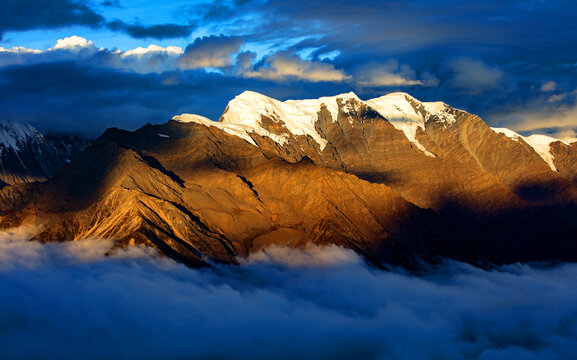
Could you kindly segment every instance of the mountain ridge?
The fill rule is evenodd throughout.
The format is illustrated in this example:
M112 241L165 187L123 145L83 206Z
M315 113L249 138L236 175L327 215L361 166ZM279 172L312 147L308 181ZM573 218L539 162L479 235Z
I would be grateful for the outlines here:
M26 223L41 224L41 230L32 236L39 241L61 241L92 237L113 238L118 246L149 244L163 253L193 266L203 266L209 261L235 262L236 256L245 256L268 245L303 246L310 242L318 244L335 244L353 249L375 265L392 264L414 267L420 262L447 257L476 264L553 260L577 260L577 189L574 162L577 146L572 142L551 142L549 151L558 171L554 171L528 142L516 140L490 128L481 118L438 102L425 104L401 92L366 101L351 93L312 100L291 100L282 102L248 91L231 101L217 123L198 115L182 114L165 124L145 126L133 132L110 128L77 159L62 167L54 177L42 184L8 186L0 191L0 227L8 227Z

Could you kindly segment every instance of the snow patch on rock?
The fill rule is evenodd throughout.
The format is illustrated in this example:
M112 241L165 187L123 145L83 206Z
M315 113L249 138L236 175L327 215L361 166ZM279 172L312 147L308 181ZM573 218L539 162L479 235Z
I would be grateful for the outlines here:
M215 127L220 129L224 132L228 134L237 136L252 144L253 145L258 146L254 141L249 134L255 130L248 126L244 126L239 124L233 124L218 122L214 121L202 116L193 114L181 114L172 118L173 120L185 123L194 122L209 127Z
M400 92L396 92L377 98L365 102L386 119L397 129L403 131L408 140L428 156L435 157L435 155L430 152L416 139L416 135L419 128L425 131L425 124L433 114L442 119L446 119L448 124L454 123L454 116L451 123L449 116L453 116L445 112L449 106L441 102L424 103L417 100L405 93ZM423 111L418 111L411 102L422 105Z
M350 92L334 96L326 97L322 97L318 99L294 100L288 100L284 103L295 106L308 115L312 117L317 117L322 108L325 107L329 111L333 123L337 122L339 113L339 102L344 103L343 111L346 115L359 110L354 105L363 103L354 92ZM350 121L352 124L352 119Z
M309 108L302 108L288 102L283 102L252 91L245 91L230 102L219 121L226 124L239 125L253 129L254 132L262 136L269 137L282 146L290 139L290 134L276 134L272 133L263 126L262 121L263 116L277 123L282 125L293 135L309 136L318 143L321 151L323 150L327 143L326 139L322 138L315 128L315 124L317 120L317 113L311 113Z
M329 113L334 123L338 120L339 113L346 115L351 114L349 121L353 125L353 114L358 114L362 105L369 106L385 118L397 129L402 131L410 142L428 156L435 157L435 155L426 149L416 138L417 128L425 129L425 123L434 115L446 128L456 122L455 117L447 111L451 108L443 102L420 102L409 95L401 92L389 94L382 97L366 101L360 100L357 95L352 92L318 99L290 100L283 102L252 91L246 91L231 100L218 123L197 115L185 114L174 116L174 120L187 122L192 121L208 126L215 126L230 134L237 135L252 144L257 145L249 134L254 133L271 139L282 146L287 143L292 136L310 136L319 146L321 152L328 142L316 131L315 124L318 120L320 112L324 107ZM261 123L264 117L287 129L286 133L272 133Z
M4 151L13 150L15 153L21 150L20 147L30 141L37 139L41 139L44 137L35 128L28 124L24 124L9 122L7 123L0 123L0 156Z
M526 137L506 128L490 128L496 132L502 134L513 140L518 142L522 140L534 149L534 150L549 166L553 171L557 171L557 170L554 164L554 158L550 150L550 146L552 143L560 141L566 145L569 145L577 140L573 138L569 139L559 139L548 136L547 135L535 134Z

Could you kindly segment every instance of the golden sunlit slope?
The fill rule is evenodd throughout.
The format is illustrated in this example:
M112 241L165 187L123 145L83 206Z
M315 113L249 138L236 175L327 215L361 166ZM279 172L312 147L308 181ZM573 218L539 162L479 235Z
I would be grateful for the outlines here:
M575 192L571 162L572 149L551 147L560 170L555 172L527 142L513 140L489 128L480 118L440 103L422 103L407 95L399 93L365 102L350 94L317 100L281 102L250 92L231 101L218 124L197 116L181 116L163 125L148 125L134 132L111 129L48 182L6 187L0 191L0 223L4 228L30 223L41 226L33 238L42 241L62 241L85 238L112 238L119 247L142 243L156 246L162 253L197 267L209 260L228 262L272 244L300 247L308 243L336 244L353 249L375 264L388 263L414 266L417 259L432 260L443 256L471 262L507 262L541 260L577 259Z

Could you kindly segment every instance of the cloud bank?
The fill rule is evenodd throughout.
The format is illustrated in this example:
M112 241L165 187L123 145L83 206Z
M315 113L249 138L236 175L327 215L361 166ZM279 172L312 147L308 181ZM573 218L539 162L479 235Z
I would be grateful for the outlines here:
M70 243L45 245L27 242L23 234L5 233L0 236L0 342L0 357L14 359L45 358L73 359L78 358L154 359L215 358L255 359L351 359L563 359L573 357L577 345L577 265L573 264L544 269L515 265L487 272L461 264L449 263L421 277L416 277L400 272L382 272L369 268L352 252L336 247L302 249L270 248L247 259L239 266L217 266L212 270L193 270L157 255L149 248L132 248L104 257L111 244L101 240L83 240Z

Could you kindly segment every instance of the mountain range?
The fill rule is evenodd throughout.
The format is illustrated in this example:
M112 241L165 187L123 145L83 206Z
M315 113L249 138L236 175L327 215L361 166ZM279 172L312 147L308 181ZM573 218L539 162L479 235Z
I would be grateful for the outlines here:
M272 244L302 248L309 244L334 244L354 250L376 266L400 265L411 268L446 257L479 265L537 261L576 261L577 253L577 139L557 139L542 135L523 136L508 129L489 127L481 118L441 102L422 102L402 92L364 101L352 93L309 100L289 100L282 102L248 90L230 101L218 122L198 115L182 114L161 125L148 124L133 132L111 128L73 159L54 166L24 154L22 148L34 154L48 154L51 150L36 151L42 142L31 128L17 128L19 139L33 139L18 144L1 135L3 165L9 155L13 170L3 170L0 179L8 185L0 189L0 228L24 226L33 229L32 240L47 242L92 238L114 238L116 248L144 244L156 247L161 253L192 266L204 266L211 262L235 263L240 258Z

